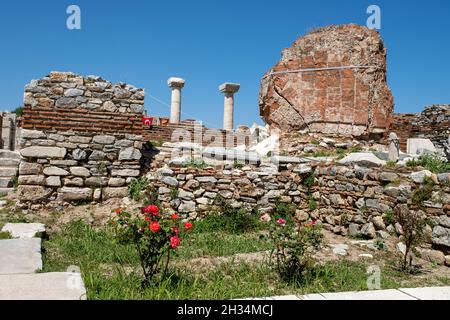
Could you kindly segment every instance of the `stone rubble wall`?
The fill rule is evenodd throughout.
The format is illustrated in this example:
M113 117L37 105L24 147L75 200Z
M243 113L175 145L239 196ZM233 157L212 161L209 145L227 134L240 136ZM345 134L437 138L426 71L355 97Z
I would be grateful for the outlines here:
M43 202L63 203L85 201L98 201L127 196L127 185L132 179L141 175L142 117L144 109L144 90L124 83L113 84L96 76L83 77L72 73L62 72L53 72L39 80L34 80L25 86L24 103L24 110L22 118L22 130L19 143L22 160L19 167L17 196L21 201L29 204Z
M147 175L155 189L162 204L167 209L185 213L192 218L207 214L214 210L221 211L216 199L223 198L233 207L250 210L256 208L260 215L272 211L277 201L294 204L296 208L296 215L299 220L320 219L326 229L338 234L359 237L373 238L377 236L386 237L388 233L395 233L399 226L387 225L383 220L382 215L391 210L398 204L408 203L411 209L418 210L411 202L411 194L423 184L419 180L423 173L413 175L418 183L411 180L411 172L406 170L400 173L378 168L369 169L340 166L322 166L311 168L303 164L276 172L272 166L263 166L259 168L247 166L240 169L229 168L225 170L169 167L155 169ZM423 210L435 223L434 228L429 230L429 242L447 255L450 251L450 173L430 176L436 182L432 199L424 204ZM315 183L309 191L304 182L310 171L314 171ZM310 210L310 196L317 202L317 209Z
M431 140L436 147L447 151L447 155L450 162L450 147L449 143L450 133L450 105L437 105L427 106L421 113L413 114L395 114L391 128L392 131L397 133L400 140L402 151L406 151L406 142L408 138L426 138Z
M59 202L98 201L127 196L127 185L132 179L140 176L141 172L140 157L141 159L142 136L130 134L120 134L98 135L94 133L84 133L69 131L58 132L31 130L24 129L22 133L20 152L23 158L19 167L18 187L17 192L19 198L24 202L34 203L55 201Z
M113 133L120 132L127 133L142 134L142 116L144 109L144 90L124 83L113 84L96 76L83 77L72 73L62 72L53 72L39 80L34 80L25 86L24 101L24 110L22 120L22 128L29 129L48 130L53 129L62 131L71 129L80 131Z

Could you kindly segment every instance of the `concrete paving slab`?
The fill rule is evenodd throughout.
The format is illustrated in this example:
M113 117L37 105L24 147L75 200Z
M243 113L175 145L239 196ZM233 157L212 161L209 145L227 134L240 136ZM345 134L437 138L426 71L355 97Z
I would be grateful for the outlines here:
M450 300L450 287L429 287L425 288L402 288L398 290L413 297L420 300Z
M398 290L392 289L386 290L373 290L369 291L349 292L327 293L320 294L328 300L417 300L412 297Z
M80 273L73 273L63 272L61 273L20 274L14 275L0 275L0 300L86 300L86 291Z
M45 232L46 230L45 225L40 223L8 223L2 228L1 232L9 232L13 238L32 238L36 236L36 234Z
M0 240L0 275L7 274L16 274L33 273L42 268L41 245L41 239L37 238L24 238L22 239L16 239Z

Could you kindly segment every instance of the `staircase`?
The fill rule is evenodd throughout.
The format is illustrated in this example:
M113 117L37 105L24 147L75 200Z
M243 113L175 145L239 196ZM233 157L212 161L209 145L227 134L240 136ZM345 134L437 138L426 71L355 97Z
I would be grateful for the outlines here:
M0 150L0 196L8 194L11 191L13 191L14 183L15 178L17 177L20 160L21 157L18 151Z

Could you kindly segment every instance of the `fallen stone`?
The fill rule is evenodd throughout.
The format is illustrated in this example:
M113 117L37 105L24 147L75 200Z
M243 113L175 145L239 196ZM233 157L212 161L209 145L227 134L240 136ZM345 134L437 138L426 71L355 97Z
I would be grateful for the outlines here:
M330 244L330 246L332 249L333 253L338 255L345 256L347 255L347 251L349 248L349 246L345 244Z
M423 184L425 177L431 177L432 175L432 173L430 171L426 170L422 170L422 171L410 173L410 177L414 182L419 184Z
M31 238L35 237L38 233L44 233L46 230L45 225L40 223L8 223L0 230L3 232L9 232L12 238Z
M348 164L356 164L360 166L367 167L373 167L382 166L386 165L386 161L384 161L375 156L374 154L370 153L351 153L342 159L338 161L338 163L347 165Z

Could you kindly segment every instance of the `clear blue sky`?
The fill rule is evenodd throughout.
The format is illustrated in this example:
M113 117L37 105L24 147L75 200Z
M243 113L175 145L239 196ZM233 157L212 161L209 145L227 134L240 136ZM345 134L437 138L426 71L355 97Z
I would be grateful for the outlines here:
M241 83L241 89L236 97L235 114L236 124L250 124L254 121L261 123L257 104L260 77L279 59L281 50L310 29L331 24L355 23L365 25L367 19L366 8L371 4L380 5L382 12L381 33L388 51L388 80L395 98L395 112L418 112L427 104L450 103L450 0L409 1L385 1L343 0L339 1L259 0L173 0L165 1L139 0L115 1L99 0L50 0L30 1L17 0L0 2L0 110L12 109L22 104L23 86L30 81L46 75L52 70L71 71L84 75L94 74L115 82L124 81L146 89L147 93L169 104L170 92L166 82L171 75L186 78L186 86L183 92L182 118L202 118L209 127L222 127L223 97L218 90L219 84L227 81ZM82 30L72 32L66 28L66 10L69 4L80 5L82 12ZM169 108L146 95L146 105L150 114L169 115Z

